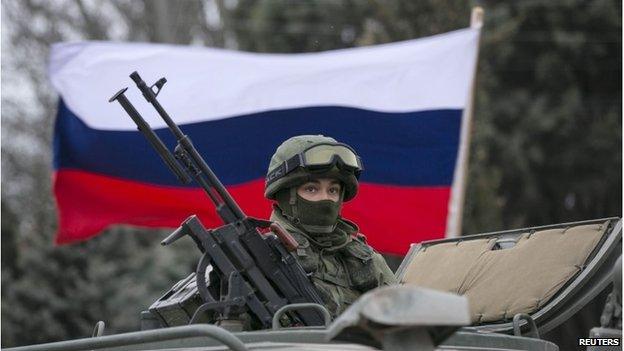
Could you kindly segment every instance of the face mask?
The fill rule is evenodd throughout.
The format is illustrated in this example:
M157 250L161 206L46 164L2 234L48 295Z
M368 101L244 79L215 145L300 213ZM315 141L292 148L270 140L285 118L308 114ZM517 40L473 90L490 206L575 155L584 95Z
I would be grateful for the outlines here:
M297 208L298 216L301 225L306 231L316 233L330 233L334 230L339 214L341 206L341 202L335 202L331 200L311 201L305 199L298 195L297 196Z
M297 225L301 226L306 231L312 233L331 233L334 229L337 222L341 207L342 201L335 202L331 200L311 201L305 199L298 195L296 191L278 193L276 197L279 206L287 217Z

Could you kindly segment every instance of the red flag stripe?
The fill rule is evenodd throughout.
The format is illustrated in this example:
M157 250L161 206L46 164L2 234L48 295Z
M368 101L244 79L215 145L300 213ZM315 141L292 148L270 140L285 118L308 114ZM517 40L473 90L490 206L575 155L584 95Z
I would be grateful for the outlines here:
M188 215L197 214L207 227L215 227L222 223L214 211L214 207L202 190L149 184L109 177L83 171L62 169L54 173L54 190L59 210L59 231L56 237L56 244L70 243L87 239L96 235L102 230L114 224L126 224L147 227L177 227ZM362 182L357 198L345 205L342 215L356 222L372 246L380 252L399 254L405 254L409 248L409 243L444 237L450 187L417 187L389 186ZM248 216L268 218L271 210L270 201L263 197L264 180L256 180L227 188Z

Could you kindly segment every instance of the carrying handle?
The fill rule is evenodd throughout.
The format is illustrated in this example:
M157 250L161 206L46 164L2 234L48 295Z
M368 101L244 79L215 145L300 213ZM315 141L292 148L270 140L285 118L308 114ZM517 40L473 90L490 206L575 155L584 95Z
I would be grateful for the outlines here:
M530 334L535 338L540 339L539 332L535 322L531 316L527 314L523 313L519 313L513 316L513 328L515 336L522 336L520 320L526 321L529 326L530 330Z
M280 319L284 313L290 311L294 310L309 309L315 309L322 313L324 318L324 326L327 327L331 322L331 316L327 308L319 304L315 303L294 303L292 304L286 305L277 310L274 315L272 321L272 329L275 330L281 329Z

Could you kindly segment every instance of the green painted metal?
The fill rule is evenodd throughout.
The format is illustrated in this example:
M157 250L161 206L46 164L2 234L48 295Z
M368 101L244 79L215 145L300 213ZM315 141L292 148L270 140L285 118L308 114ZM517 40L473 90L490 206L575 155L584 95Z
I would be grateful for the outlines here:
M230 332L216 326L215 325L193 325L181 327L174 327L145 331L128 333L106 336L58 342L7 349L13 351L69 351L90 350L117 347L130 345L145 344L155 342L195 337L207 337L213 339L235 351L247 351L248 349L242 341Z

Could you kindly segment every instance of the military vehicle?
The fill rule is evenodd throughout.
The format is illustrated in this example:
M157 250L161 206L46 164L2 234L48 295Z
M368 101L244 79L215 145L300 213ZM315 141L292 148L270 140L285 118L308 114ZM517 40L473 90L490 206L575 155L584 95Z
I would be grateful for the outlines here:
M93 337L8 349L14 351L39 350L290 350L532 350L555 351L560 349L553 343L539 337L562 324L605 289L611 290L600 325L578 338L621 338L621 252L622 220L618 218L602 219L489 233L425 242L412 246L396 273L400 285L376 289L364 295L344 313L333 321L325 320L326 326L304 327L281 327L279 317L290 309L301 308L300 304L288 305L273 316L272 328L264 330L231 332L227 328L203 323L163 328L152 320L143 318L142 331L113 335L102 335L104 324L98 323ZM620 345L595 346L587 340L587 350L622 350Z
M559 346L539 337L562 324L603 291L612 288L599 325L579 337L579 345L591 350L621 349L621 263L622 219L609 218L435 240L413 245L395 274L398 284L375 289L363 295L343 313L333 320L293 253L298 244L286 232L268 221L246 216L227 192L191 143L155 99L166 81L162 79L150 87L134 71L131 76L147 100L154 106L179 141L172 155L124 95L125 87L110 99L120 103L172 171L185 183L193 178L207 193L225 224L217 229L205 229L196 216L192 216L161 243L168 245L185 236L191 237L202 253L196 272L179 282L141 314L141 331L114 335L104 335L104 322L98 322L91 338L20 347L9 350L284 350L530 350L557 351ZM268 233L259 232L258 228L271 229ZM242 316L253 322L244 325Z

